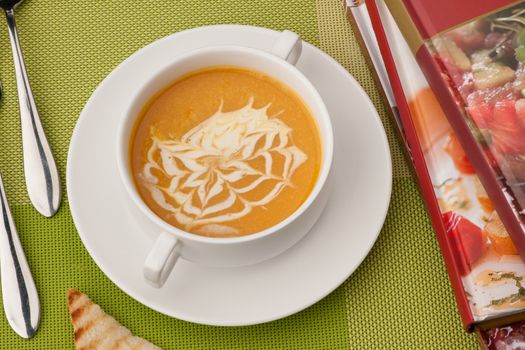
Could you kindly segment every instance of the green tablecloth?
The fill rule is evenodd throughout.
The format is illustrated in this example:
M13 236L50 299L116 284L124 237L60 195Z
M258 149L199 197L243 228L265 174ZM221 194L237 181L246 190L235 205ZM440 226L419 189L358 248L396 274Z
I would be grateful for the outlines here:
M0 109L0 164L17 226L40 293L42 308L41 326L33 340L23 340L12 332L4 317L0 317L0 349L74 349L66 305L65 294L68 288L75 287L85 292L111 314L135 333L166 349L371 349L477 348L474 338L463 331L439 250L414 179L409 175L408 168L364 61L346 20L339 0L219 0L206 2L201 0L159 0L137 1L115 0L27 0L17 11L18 26L27 67L35 96L64 184L68 145L78 115L92 92L111 70L136 50L155 40L175 32L202 25L225 23L238 23L295 31L306 40L326 51L346 67L365 88L381 114L390 140L394 167L394 184L391 208L384 228L372 252L357 271L338 289L319 303L298 314L279 321L251 327L229 328L201 326L166 317L143 306L119 290L96 266L84 248L75 230L66 198L58 214L52 219L44 219L32 208L24 188L19 120L14 74L6 26L0 25L0 73L5 93Z

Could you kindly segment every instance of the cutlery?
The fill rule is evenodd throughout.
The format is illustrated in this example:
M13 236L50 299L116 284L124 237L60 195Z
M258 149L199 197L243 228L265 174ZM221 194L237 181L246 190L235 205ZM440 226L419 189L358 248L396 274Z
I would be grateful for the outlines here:
M42 125L30 86L23 59L16 28L14 9L24 0L0 0L0 7L5 12L13 55L19 99L21 122L24 168L27 189L29 197L33 205L42 215L49 217L55 214L60 204L61 193L58 173L55 162Z
M20 242L7 200L1 174L0 176L0 276L2 293L3 307L9 324L17 334L24 338L31 338L35 333L40 321L40 304L38 295L35 284Z

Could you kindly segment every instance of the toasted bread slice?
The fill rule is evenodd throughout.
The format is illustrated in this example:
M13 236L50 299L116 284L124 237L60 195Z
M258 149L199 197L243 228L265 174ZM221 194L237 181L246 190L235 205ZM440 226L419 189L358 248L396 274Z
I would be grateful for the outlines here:
M74 330L74 337L75 345L77 350L100 350L104 349L111 350L160 350L160 348L152 344L141 338L132 335L130 331L119 323L112 317L106 314L98 305L94 303L84 294L75 289L70 289L67 295L69 311Z

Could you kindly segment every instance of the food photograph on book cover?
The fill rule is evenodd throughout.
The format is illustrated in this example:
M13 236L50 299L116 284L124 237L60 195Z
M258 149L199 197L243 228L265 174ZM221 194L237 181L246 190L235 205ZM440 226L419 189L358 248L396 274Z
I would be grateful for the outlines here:
M525 310L525 265L505 228L445 114L438 99L430 87L394 20L383 3L378 2L381 18L414 126L442 217L447 241L450 247L456 270L459 274L474 322L480 322ZM433 38L432 42L436 49L434 57L439 60L450 79L451 88L457 90L457 101L471 111L469 102L475 103L493 114L504 106L525 104L525 62L517 62L515 54L518 27L525 30L525 23L517 25L514 20L525 13L525 4L481 19L477 19ZM473 122L472 127L487 146L487 154L501 141L490 141L491 133L499 133L504 126L500 121L494 129L480 128ZM491 69L500 69L513 74L512 78L502 83L499 71L491 75ZM516 110L514 122L523 124L525 136L525 117L520 121ZM525 157L523 157L523 175L525 178ZM450 47L455 55L462 56L458 59L452 57ZM467 61L470 66L467 70L461 70L458 64L467 69ZM500 21L510 17L514 19Z
M349 20L360 35L362 48L369 56L376 75L376 83L382 88L384 101L390 109L415 170L447 269L465 329L476 332L483 349L518 349L525 343L525 279L524 246L516 236L523 235L523 226L506 227L509 222L520 216L521 206L516 190L525 186L525 3L506 1L482 2L466 11L466 3L458 4L458 16L442 16L454 6L451 1L438 5L430 1L370 0L363 6L351 6ZM491 198L495 192L503 195L503 200ZM486 162L487 168L480 167L480 158ZM505 207L515 214L505 216ZM493 176L494 182L487 181L487 174ZM476 159L472 146L479 152ZM473 142L465 142L466 134Z
M484 17L479 18L435 36L426 43L448 84L459 107L465 111L465 120L474 138L484 151L486 156L511 203L523 222L525 203L525 4L521 3ZM451 147L450 154L455 157L455 164L461 167L460 155L453 152L455 147Z

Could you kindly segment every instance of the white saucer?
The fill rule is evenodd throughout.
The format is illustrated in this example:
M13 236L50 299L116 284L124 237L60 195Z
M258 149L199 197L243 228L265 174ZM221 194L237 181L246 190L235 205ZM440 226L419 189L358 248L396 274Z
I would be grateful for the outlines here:
M325 211L310 233L294 247L274 259L252 266L225 269L199 266L185 261L179 261L163 289L154 289L142 278L142 265L154 239L151 233L140 232L127 209L127 197L117 172L115 144L117 116L123 113L122 108L131 86L141 81L144 67L167 61L189 50L209 45L226 44L241 45L269 50L278 33L269 29L232 25L221 25L194 29L171 35L140 50L120 65L100 84L87 103L76 125L70 147L67 166L67 187L72 216L84 245L101 270L118 286L133 298L153 309L170 316L199 324L232 326L257 324L278 319L300 311L326 296L347 279L363 260L373 245L383 224L389 204L392 181L390 153L383 126L370 100L352 76L333 59L312 45L305 43L297 66L318 89L330 112L335 134L334 173L334 188Z

